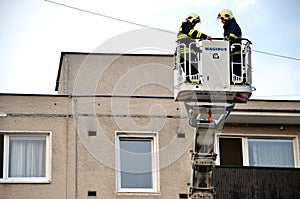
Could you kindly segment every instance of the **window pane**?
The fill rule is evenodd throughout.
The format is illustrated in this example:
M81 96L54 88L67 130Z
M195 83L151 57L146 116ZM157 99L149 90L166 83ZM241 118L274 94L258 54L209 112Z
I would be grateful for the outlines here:
M45 177L46 150L46 136L10 136L9 139L9 177Z
M248 140L249 152L249 165L252 166L266 166L287 167L294 167L294 163L293 144L292 140L286 140L266 139L250 139Z
M219 139L220 155L220 163L221 165L234 166L243 166L242 147L242 139L240 138L221 138Z
M152 169L152 140L147 139L143 140L136 140L120 139L120 159L121 181L121 188L153 188Z

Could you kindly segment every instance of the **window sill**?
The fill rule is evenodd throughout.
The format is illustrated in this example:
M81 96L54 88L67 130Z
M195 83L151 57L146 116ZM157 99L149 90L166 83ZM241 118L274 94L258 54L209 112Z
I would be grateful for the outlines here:
M50 184L51 182L51 180L47 179L0 179L0 184Z
M158 197L160 196L160 192L116 192L116 195L119 196L146 196L144 197L149 196L154 197Z

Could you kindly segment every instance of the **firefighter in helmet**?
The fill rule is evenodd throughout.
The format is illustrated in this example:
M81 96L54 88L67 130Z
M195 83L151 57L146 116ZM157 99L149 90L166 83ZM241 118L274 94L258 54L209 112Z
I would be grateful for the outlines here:
M190 78L190 75L193 75L198 74L198 65L194 63L192 64L191 65L191 72L189 69L189 61L196 61L196 55L199 51L195 44L190 46L191 43L196 41L196 39L204 40L207 39L211 40L211 36L209 36L201 32L194 29L196 25L196 24L201 22L199 15L198 15L194 13L190 13L187 17L185 22L182 22L182 24L178 31L177 40L178 44L185 44L186 49L182 48L180 50L180 62L183 69L186 75L186 82L191 82ZM189 59L188 53L191 53L191 59ZM184 67L184 63L186 63L186 68ZM186 57L186 60L183 58ZM183 55L186 54L186 56Z
M240 44L241 44L242 34L241 28L240 27L236 21L231 10L229 9L223 9L225 10L221 10L218 14L217 19L220 19L223 24L224 33L223 34L225 39L230 41L230 46L235 43ZM234 47L231 51L231 61L235 63L234 65L233 63L233 73L237 76L241 76L242 74L241 69L242 65L241 60L241 47L238 45L234 46Z

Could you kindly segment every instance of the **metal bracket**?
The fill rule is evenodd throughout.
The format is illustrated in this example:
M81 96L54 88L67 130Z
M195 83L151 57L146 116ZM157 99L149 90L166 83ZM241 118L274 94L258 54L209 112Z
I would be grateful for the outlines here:
M224 104L207 105L205 104L197 104L197 102L184 102L190 120L190 124L192 127L199 128L216 128L220 127L224 125L226 119L234 107L236 103Z

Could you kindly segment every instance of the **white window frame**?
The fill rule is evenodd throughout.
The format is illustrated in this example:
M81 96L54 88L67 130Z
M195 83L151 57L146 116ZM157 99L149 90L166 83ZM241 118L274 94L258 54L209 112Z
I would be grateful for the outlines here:
M3 156L4 154L3 161L3 178L0 178L0 183L50 183L51 181L51 162L52 156L51 158L52 152L52 132L50 131L10 131L0 130L0 134L4 135L4 145ZM45 177L9 177L8 175L9 163L9 136L45 136L46 138L46 156L45 171L46 169Z
M249 166L248 143L248 139L277 139L281 140L286 139L292 140L293 144L294 160L294 166L295 168L299 168L299 150L298 152L299 146L299 140L297 135L286 135L266 134L242 134L218 133L215 135L215 139L216 147L215 152L220 155L219 142L219 138L241 138L242 140L242 150L243 166ZM220 165L220 157L221 156L217 155L216 165Z
M157 194L159 191L159 164L158 159L159 161L158 153L159 149L158 142L158 133L156 132L124 132L116 131L115 134L115 142L116 166L116 192L119 193L152 193ZM148 189L149 188L122 188L121 185L121 176L120 155L120 139L123 138L128 138L130 141L130 138L138 140L140 139L141 140L149 138L151 140L152 150L152 171L153 187Z

